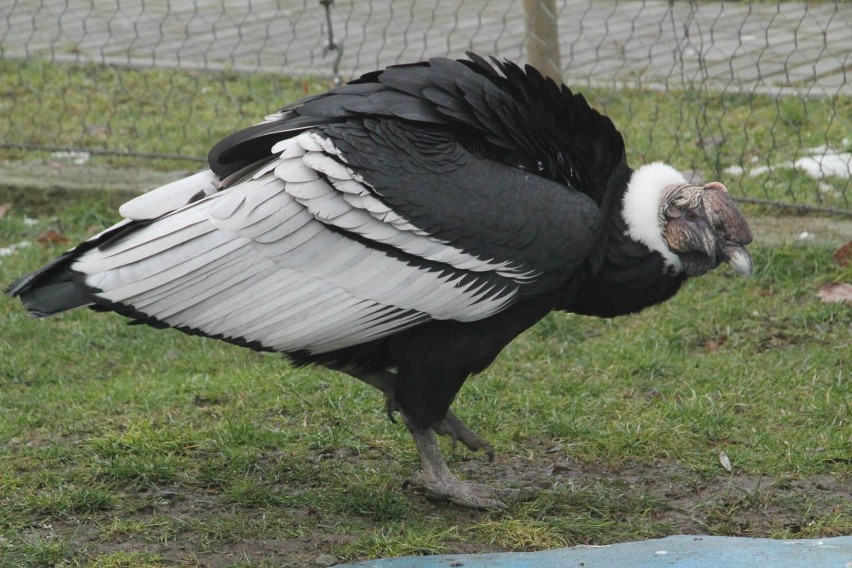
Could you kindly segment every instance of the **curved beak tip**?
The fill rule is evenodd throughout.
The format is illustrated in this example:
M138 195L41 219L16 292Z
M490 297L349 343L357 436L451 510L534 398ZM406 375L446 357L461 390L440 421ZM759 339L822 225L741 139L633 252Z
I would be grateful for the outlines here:
M753 263L751 255L745 247L739 246L727 247L727 261L735 271L745 276L749 276L752 272L753 268Z

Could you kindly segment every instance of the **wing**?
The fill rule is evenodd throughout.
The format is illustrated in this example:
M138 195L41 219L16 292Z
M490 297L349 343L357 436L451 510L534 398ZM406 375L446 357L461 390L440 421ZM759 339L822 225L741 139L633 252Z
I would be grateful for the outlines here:
M212 170L222 177L231 176L268 155L271 147L282 138L299 131L366 117L385 118L452 129L456 136L488 158L570 186L602 204L611 188L609 181L626 163L623 139L610 119L593 109L582 96L546 78L529 65L524 70L512 63L493 61L494 67L480 57L469 53L470 60L431 59L427 62L394 66L367 74L355 81L325 93L301 100L270 116L262 123L226 137L212 148L208 158Z
M213 175L204 171L178 187L165 187L126 203L120 211L136 225L81 252L70 264L73 279L100 308L115 310L146 323L169 326L271 351L321 353L374 340L433 319L472 321L487 318L525 297L554 288L575 270L597 238L600 226L597 207L588 197L565 186L473 155L445 133L408 124L367 121L305 132L274 145L272 159L226 189L215 192Z
M528 68L496 63L497 70L473 55L470 61L436 60L374 72L349 85L286 107L260 124L225 138L210 151L210 169L132 200L120 209L126 219L9 287L35 315L46 315L88 304L97 309L117 311L146 324L173 327L258 348L293 353L323 353L377 339L431 320L479 321L523 300L562 285L589 256L600 236L600 207L625 169L623 141L610 121L590 108L585 100Z

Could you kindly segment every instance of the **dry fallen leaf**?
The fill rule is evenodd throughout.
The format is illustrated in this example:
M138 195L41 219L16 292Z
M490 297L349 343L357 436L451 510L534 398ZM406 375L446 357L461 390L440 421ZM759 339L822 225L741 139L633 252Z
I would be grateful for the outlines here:
M51 244L55 243L62 244L66 244L70 242L70 240L67 236L52 229L50 229L41 233L36 237L36 241L40 243L47 243Z
M729 459L725 452L721 451L718 456L720 462L723 468L728 472L732 472L732 467Z
M709 339L705 341L704 347L707 352L715 352L719 350L722 345L724 345L727 340L727 336L723 334L715 339Z
M11 202L8 202L0 204L0 219L2 219L8 212L12 207L12 203Z
M852 263L852 240L843 246L838 249L833 255L836 262L841 266L849 266L850 263Z
M852 284L844 283L829 283L820 287L817 295L824 303L852 303Z

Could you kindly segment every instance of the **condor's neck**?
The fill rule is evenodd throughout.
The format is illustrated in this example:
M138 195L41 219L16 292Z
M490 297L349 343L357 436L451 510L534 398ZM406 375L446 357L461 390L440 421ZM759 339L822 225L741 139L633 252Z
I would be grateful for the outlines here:
M630 236L623 212L624 202L624 191L617 193L612 203L604 204L603 211L607 221L597 254L590 258L585 274L567 288L557 308L574 313L603 317L611 317L633 313L666 300L675 294L686 279L685 274L671 265L671 260Z

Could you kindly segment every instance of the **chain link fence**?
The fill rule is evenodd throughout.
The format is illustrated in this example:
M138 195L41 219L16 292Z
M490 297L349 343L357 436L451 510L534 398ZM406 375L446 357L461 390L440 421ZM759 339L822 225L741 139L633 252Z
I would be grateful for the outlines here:
M533 64L586 95L592 103L613 118L626 137L632 164L664 159L698 179L723 179L741 200L849 215L852 205L852 4L841 0L818 2L712 2L645 0L287 0L6 0L0 7L0 144L10 159L26 159L29 153L66 151L81 156L97 154L198 159L220 137L303 95L382 66L440 56L462 57L465 50Z

